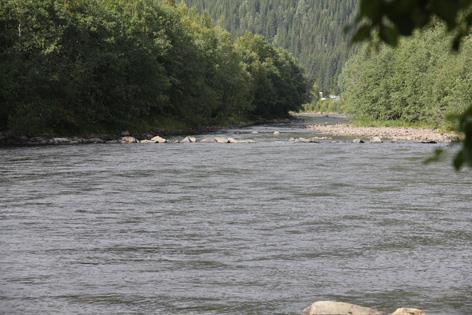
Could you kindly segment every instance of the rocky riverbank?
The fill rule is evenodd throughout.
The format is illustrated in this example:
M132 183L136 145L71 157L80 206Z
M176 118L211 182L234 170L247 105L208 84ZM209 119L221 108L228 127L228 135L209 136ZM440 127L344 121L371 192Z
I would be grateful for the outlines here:
M158 135L132 136L127 132L125 132L119 137L104 136L98 137L87 137L83 138L79 137L27 137L23 136L19 137L9 136L9 137L0 135L0 145L7 146L34 146L57 145L68 145L91 144L155 144L178 143L225 143L229 144L246 143L255 143L255 140L241 139L237 139L230 137L207 137L198 139L193 136L189 136L171 139L167 139Z
M459 135L452 133L444 133L434 129L416 128L384 127L355 127L349 124L337 124L333 125L314 125L308 126L308 129L319 134L330 136L359 138L359 141L370 140L374 139L374 142L379 142L379 139L383 139L393 141L406 141L426 143L448 143L456 141L459 139Z

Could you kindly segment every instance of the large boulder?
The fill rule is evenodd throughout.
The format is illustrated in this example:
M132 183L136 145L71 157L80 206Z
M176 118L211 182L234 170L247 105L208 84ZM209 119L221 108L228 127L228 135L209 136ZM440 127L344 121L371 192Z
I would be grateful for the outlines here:
M135 138L131 136L124 136L126 137L122 137L120 141L121 144L130 144L139 143L139 141Z
M310 306L304 310L304 315L384 315L384 313L374 309L366 307L356 305L348 303L329 301L320 301L314 303Z
M425 315L427 314L423 311L419 309L411 308L399 308L391 315Z
M167 140L159 136L156 136L150 139L151 142L152 140L152 142L161 144L163 143L167 143Z

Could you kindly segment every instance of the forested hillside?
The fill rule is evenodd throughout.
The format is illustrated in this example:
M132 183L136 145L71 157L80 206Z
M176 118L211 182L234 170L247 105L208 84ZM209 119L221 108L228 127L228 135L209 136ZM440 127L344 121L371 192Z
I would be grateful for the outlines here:
M349 38L343 31L355 13L357 0L181 0L203 11L208 11L214 20L218 20L223 26L233 34L240 35L247 31L263 35L269 42L292 52L306 68L310 78L316 80L320 88L328 92L336 89L338 76L346 59L350 55Z
M451 36L446 35L444 26L435 26L427 30L417 34L413 37L402 41L396 49L384 47L378 52L370 50L366 47L362 49L346 63L341 77L341 81L345 110L359 121L401 121L409 123L421 123L437 126L444 125L447 117L457 115L465 111L472 102L472 38L466 38L463 44L461 52L457 54L451 54L450 48L451 42Z
M270 46L261 37L250 35L235 39L219 27L214 27L209 18L169 0L93 0L71 1L45 0L5 0L0 2L0 131L7 130L17 134L68 134L114 132L127 129L134 130L170 129L218 125L258 119L286 116L289 110L296 110L305 100L307 83L302 69L288 53Z

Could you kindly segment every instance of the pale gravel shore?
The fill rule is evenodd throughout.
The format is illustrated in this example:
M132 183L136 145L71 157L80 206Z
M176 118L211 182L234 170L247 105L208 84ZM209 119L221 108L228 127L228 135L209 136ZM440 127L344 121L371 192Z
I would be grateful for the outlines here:
M377 137L394 141L430 142L447 143L459 140L459 136L454 133L444 133L434 129L418 128L385 127L355 127L349 124L337 124L333 125L314 125L308 126L308 129L323 135L353 137L372 139L371 138Z

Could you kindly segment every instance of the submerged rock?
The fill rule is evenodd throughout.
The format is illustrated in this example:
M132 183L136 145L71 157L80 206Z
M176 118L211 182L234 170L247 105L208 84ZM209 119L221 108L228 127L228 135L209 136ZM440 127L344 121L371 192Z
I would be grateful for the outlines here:
M143 144L155 144L157 143L151 140L142 140L138 143Z
M79 143L92 144L98 144L105 143L105 141L104 140L100 138L94 137L95 138L83 139L78 139Z
M399 308L391 315L425 315L427 314L423 311L419 309L409 308Z
M314 303L310 306L304 310L304 315L384 315L384 313L380 311L370 308L356 305L348 303L329 301L320 301Z
M315 138L290 138L289 140L290 142L301 143L319 143L318 138L314 137Z
M139 143L139 141L135 138L131 136L124 136L126 137L122 137L120 141L121 144L130 144Z

